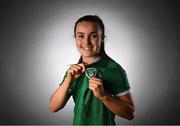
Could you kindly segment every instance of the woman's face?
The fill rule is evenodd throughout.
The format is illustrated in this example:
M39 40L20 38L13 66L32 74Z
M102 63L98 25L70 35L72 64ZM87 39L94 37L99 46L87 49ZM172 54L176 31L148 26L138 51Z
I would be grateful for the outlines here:
M79 51L83 58L96 57L100 56L99 55L100 47L101 47L101 43L103 40L101 31L98 24L96 23L84 21L80 22L79 22L76 27L76 35L75 39L76 41L76 45Z

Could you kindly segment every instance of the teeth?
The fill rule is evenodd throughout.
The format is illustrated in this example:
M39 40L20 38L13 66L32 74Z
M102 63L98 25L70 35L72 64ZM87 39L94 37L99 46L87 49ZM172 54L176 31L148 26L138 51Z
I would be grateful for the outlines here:
M90 50L92 48L90 47L84 47L84 50Z

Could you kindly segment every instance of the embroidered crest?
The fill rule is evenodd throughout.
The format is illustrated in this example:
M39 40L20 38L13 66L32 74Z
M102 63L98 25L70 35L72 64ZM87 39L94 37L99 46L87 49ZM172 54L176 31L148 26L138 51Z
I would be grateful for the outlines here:
M86 75L89 79L93 77L96 77L97 73L97 69L95 68L87 68L85 73Z

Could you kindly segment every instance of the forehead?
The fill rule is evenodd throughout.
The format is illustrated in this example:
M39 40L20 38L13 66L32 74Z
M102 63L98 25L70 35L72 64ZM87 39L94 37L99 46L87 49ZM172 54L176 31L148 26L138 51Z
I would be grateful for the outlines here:
M100 29L98 24L94 22L84 21L80 22L79 22L76 27L76 32L84 32L82 33L91 32L100 32Z

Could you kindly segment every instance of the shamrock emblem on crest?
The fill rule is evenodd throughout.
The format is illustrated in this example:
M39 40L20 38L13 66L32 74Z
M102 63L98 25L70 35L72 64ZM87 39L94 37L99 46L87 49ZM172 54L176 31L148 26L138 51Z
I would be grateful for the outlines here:
M97 69L95 68L87 68L85 73L86 75L89 79L93 77L96 77L97 73Z

